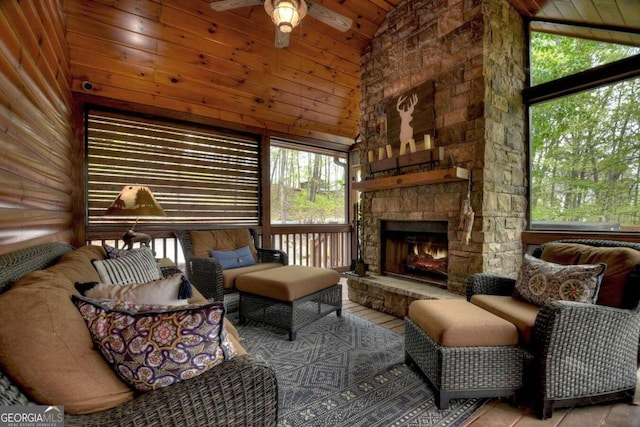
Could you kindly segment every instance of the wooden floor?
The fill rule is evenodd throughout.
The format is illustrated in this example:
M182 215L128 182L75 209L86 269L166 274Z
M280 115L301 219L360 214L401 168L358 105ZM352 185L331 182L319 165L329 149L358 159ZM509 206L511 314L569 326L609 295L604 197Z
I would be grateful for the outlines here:
M629 404L600 405L570 409L561 409L555 410L552 418L544 421L539 419L532 414L530 407L514 407L507 400L495 399L490 401L481 408L465 423L464 427L606 427L640 427L640 379L636 394L636 400L633 405ZM350 301L346 295L346 286L343 286L343 310L373 322L401 334L405 334L403 320L395 317L360 305Z

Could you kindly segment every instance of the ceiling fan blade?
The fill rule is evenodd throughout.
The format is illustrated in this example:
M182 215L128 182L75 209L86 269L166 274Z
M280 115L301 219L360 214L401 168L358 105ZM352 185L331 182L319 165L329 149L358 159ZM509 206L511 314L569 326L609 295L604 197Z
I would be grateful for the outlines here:
M219 12L238 8L259 5L263 3L263 0L223 0L221 1L211 2L210 5L212 9Z
M351 19L339 13L318 4L306 1L308 9L308 15L312 16L322 22L340 31L345 32L349 30L353 23Z
M278 48L284 48L288 46L289 46L289 33L285 33L279 30L281 29L277 28L276 27L275 38L275 47Z

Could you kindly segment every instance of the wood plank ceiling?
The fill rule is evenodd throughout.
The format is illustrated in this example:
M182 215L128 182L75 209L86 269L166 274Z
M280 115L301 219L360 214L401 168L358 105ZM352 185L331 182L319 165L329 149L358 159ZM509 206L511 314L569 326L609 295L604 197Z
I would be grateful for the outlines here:
M291 35L289 48L279 50L274 47L274 26L261 5L222 12L212 11L208 0L62 0L67 22L66 36L69 47L73 92L83 92L82 82L93 82L92 94L121 101L163 108L220 120L237 126L334 142L348 145L359 132L360 60L362 52L383 24L387 13L401 0L315 0L319 3L352 19L354 24L348 32L342 33L307 15ZM544 0L509 0L524 16L537 16ZM585 1L597 7L606 2L595 0L549 0L547 4L570 3L575 5ZM637 21L619 23L637 26Z
M532 30L568 36L585 38L635 46L640 46L640 0L634 0L509 0L512 4L522 15L533 19L531 26Z

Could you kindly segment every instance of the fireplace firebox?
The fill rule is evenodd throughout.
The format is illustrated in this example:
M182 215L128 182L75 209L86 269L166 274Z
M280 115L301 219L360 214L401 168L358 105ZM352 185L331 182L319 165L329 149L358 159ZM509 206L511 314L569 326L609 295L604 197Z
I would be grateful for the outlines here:
M448 262L448 221L405 221L383 220L381 224L381 249L380 266L382 275L391 275L437 285L443 288L447 288Z

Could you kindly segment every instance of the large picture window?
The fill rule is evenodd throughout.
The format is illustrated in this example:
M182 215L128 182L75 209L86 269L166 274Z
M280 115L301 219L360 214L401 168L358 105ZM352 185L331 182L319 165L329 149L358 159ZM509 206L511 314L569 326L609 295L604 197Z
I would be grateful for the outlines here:
M87 136L87 229L133 221L137 218L121 218L103 215L125 185L137 185L149 187L168 217L140 217L139 222L174 225L178 224L259 225L260 137L230 132L179 122L175 122L96 109L89 109L86 114Z
M271 224L346 224L346 198L347 154L343 153L291 144L284 141L272 139L270 157L271 169L270 173L271 191Z
M532 229L576 229L598 231L640 231L640 117L636 103L640 96L640 77L618 79L584 90L576 90L570 94L562 93L532 105L529 110L531 127L531 181L530 212ZM575 71L583 71L640 54L639 48L540 33L531 33L531 80L533 84L551 82ZM572 75L573 81L583 81L585 74Z

